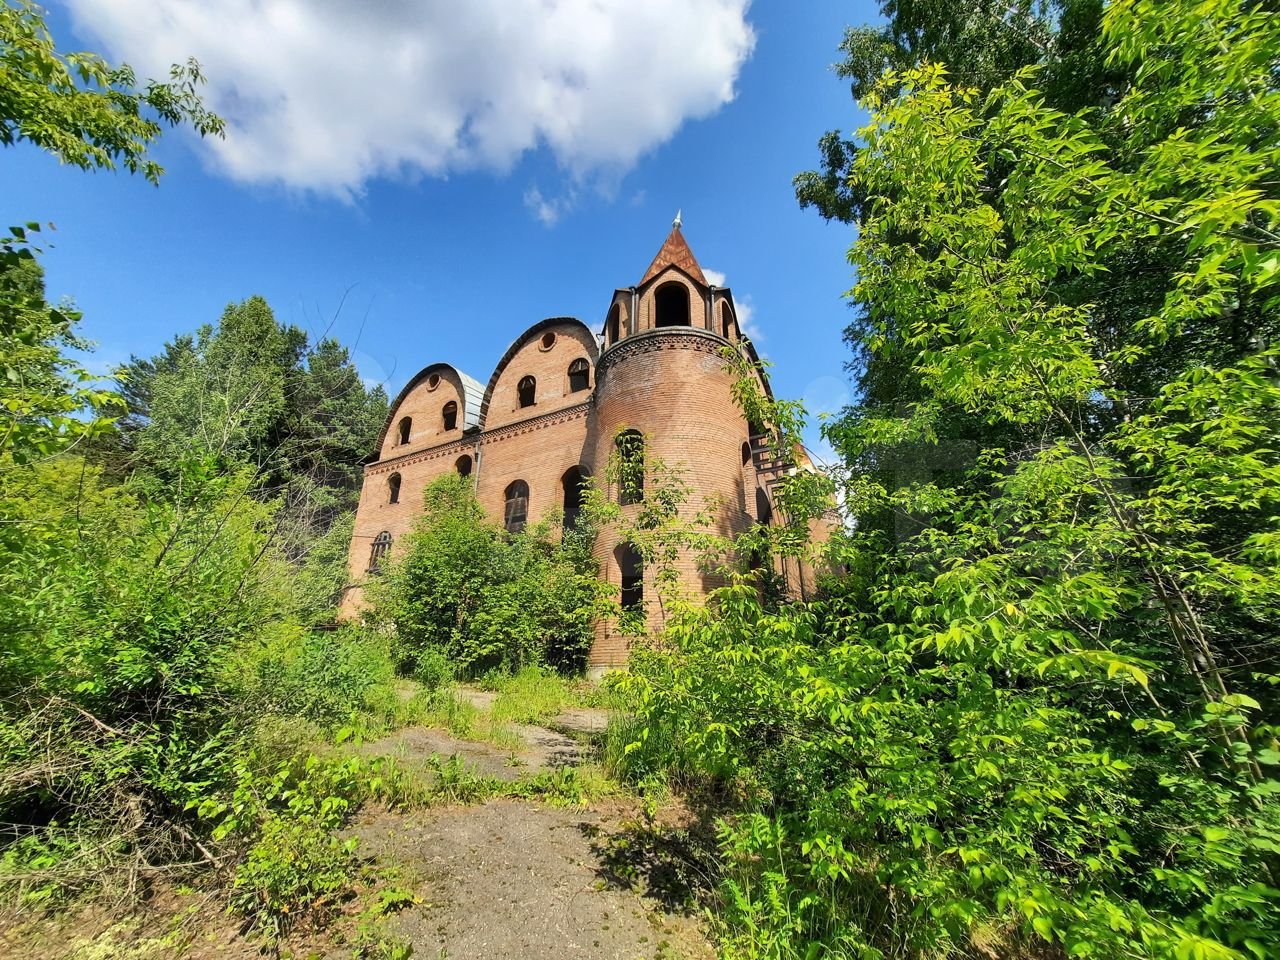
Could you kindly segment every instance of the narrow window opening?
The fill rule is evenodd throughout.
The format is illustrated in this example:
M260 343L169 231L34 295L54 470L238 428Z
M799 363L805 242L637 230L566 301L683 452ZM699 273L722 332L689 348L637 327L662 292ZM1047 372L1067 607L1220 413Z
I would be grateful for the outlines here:
M520 533L525 527L527 522L529 489L527 483L521 480L516 480L506 488L505 495L504 521L505 529L511 533Z
M587 476L585 469L580 466L576 466L569 469L562 477L564 522L564 529L569 530L576 528L580 518L585 496L585 491Z
M455 463L455 469L460 476L466 477L471 475L473 466L472 456L468 455L461 455Z
M688 287L678 282L670 282L658 288L655 294L655 327L690 326L690 308Z
M386 555L392 544L391 534L387 531L382 531L375 538L373 542L367 571L375 574L380 572Z
M407 444L409 441L412 423L411 417L404 417L399 421L398 428L398 443L402 445Z
M772 509L768 497L762 488L756 487L756 512L758 522L763 525L769 525L772 520Z
M399 502L401 483L401 474L395 473L388 478L388 488L389 494L388 503L395 504Z
M741 462L744 467L748 465L751 461L752 453L752 449L749 441L744 441L741 447Z
M722 302L720 311L721 315L721 320L722 336L727 339L732 339L733 323L733 318L727 302Z
M518 401L521 408L533 406L535 404L536 386L536 381L534 377L530 376L526 376L518 382Z
M643 609L643 559L633 545L626 543L618 546L615 551L615 558L619 568L621 591L621 605L624 610L631 611Z
M568 369L570 392L580 392L589 388L589 362L584 358L578 358L571 363Z
M628 430L619 434L616 441L619 466L619 503L624 506L642 501L644 497L644 440L642 434L635 430Z
M609 312L606 326L607 328L607 342L611 345L618 342L621 338L621 316L620 305L615 303Z
M448 431L455 430L457 423L458 404L454 401L450 401L444 405L442 412L443 430Z

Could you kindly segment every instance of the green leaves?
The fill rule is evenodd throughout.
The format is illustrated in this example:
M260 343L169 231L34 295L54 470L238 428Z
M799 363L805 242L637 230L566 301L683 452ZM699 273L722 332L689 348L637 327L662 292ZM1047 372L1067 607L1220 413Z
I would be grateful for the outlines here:
M188 123L202 136L223 134L225 121L205 108L195 91L205 80L196 60L171 67L169 82L149 81L144 91L138 91L133 73L127 66L113 67L94 53L59 53L46 27L41 8L27 0L7 0L0 8L0 144L9 145L26 140L54 154L60 161L85 169L123 167L157 185L164 168L147 157L147 150L163 131L162 124Z

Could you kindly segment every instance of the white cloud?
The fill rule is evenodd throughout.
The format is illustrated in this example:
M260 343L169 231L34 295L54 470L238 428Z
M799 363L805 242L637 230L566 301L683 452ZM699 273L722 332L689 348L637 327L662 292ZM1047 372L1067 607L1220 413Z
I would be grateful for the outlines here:
M740 297L735 297L736 314L741 331L757 345L765 339L763 331L754 321L754 306L752 298L749 294L745 294Z
M753 322L754 312L754 305L751 295L745 293L740 295L734 294L734 305L739 327L742 333L750 339L758 346L764 339L763 331ZM702 271L708 282L717 287L727 287L726 274L720 271L703 267Z
M535 184L526 191L523 198L525 206L535 218L548 227L555 225L562 217L573 209L577 202L577 191L571 188L558 197L546 197Z
M207 141L219 169L241 182L272 183L350 197L374 176L446 175L467 169L509 170L524 152L545 145L572 179L618 176L646 152L667 141L686 120L707 116L732 99L737 76L755 43L745 15L750 0L573 0L377 0L368 4L349 0L66 0L81 31L92 34L114 59L129 61L141 76L163 76L169 63L194 55L210 78L205 100L229 121L226 141Z

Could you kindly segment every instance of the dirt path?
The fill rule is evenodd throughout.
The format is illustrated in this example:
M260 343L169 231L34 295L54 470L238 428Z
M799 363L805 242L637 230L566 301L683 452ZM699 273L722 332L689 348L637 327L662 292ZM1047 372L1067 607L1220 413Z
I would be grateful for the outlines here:
M394 921L395 931L414 945L413 957L488 958L495 960L632 960L699 960L715 956L693 918L664 910L660 903L622 881L607 864L606 837L619 825L608 815L588 810L572 810L510 800L495 800L477 807L458 807L405 815L369 811L358 818L352 832L361 839L361 852L398 864L423 878L419 889L425 901L401 913Z
M366 756L391 756L420 771L425 770L433 756L443 760L457 755L469 771L475 775L514 781L530 774L580 763L583 757L583 746L578 741L549 729L531 725L512 725L512 729L523 741L521 746L513 750L487 743L456 738L445 731L426 727L407 727L381 739L363 744L357 751Z

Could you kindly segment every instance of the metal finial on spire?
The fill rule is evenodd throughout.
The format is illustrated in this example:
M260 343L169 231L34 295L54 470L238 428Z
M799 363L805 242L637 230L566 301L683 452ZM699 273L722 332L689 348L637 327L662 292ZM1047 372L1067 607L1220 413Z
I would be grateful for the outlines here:
M682 212L679 208L672 224L673 229L680 229L682 225Z

